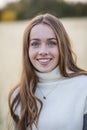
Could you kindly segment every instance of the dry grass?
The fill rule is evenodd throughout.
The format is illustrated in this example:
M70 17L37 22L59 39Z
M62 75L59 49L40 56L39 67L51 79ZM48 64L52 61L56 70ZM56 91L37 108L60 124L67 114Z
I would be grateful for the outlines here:
M15 84L18 80L20 76L21 60L21 58L22 38L24 30L29 21L25 21L21 22L16 22L4 23L0 23L0 97L0 130L7 130L7 128L6 124L8 120L8 94L10 90ZM73 44L72 43L73 48L78 56L78 64L79 66L85 68L83 69L87 69L87 57L86 59L87 51L87 18L80 19L76 18L78 19L62 19L62 21L71 39Z

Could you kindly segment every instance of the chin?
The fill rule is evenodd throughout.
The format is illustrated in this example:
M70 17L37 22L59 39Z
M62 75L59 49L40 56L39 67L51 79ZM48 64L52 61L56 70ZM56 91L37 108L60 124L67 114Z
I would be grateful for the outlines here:
M42 73L47 73L53 70L53 69L49 70L37 70Z

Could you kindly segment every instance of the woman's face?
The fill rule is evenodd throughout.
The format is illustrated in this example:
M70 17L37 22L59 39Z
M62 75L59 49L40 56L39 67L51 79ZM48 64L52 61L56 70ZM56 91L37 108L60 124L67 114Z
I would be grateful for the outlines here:
M53 31L50 26L49 26L45 24L37 24L39 25L35 25L31 30L30 35L29 52L29 57L32 64L36 70L43 73L48 72L52 70L58 65L59 57L58 43L57 42L56 37Z

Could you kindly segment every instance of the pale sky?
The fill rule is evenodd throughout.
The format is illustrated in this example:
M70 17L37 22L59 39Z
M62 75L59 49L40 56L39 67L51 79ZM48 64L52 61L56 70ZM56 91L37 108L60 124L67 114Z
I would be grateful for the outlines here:
M66 0L64 1L73 2L87 2L87 0Z
M18 0L0 0L0 8L4 7L7 3L11 2L20 1Z
M20 1L18 0L0 0L0 8L4 7L7 3L11 2ZM66 0L64 1L73 2L87 2L87 0Z

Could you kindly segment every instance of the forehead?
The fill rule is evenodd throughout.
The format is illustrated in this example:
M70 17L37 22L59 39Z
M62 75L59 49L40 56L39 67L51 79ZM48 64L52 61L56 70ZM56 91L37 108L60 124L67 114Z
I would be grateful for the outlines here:
M30 39L35 38L43 39L42 38L44 39L49 38L56 38L55 34L51 27L49 25L45 24L37 24L39 25L35 25L31 30L30 35Z

